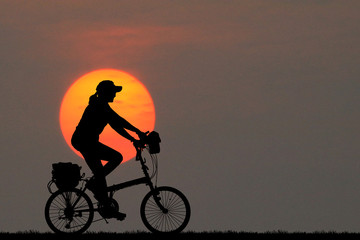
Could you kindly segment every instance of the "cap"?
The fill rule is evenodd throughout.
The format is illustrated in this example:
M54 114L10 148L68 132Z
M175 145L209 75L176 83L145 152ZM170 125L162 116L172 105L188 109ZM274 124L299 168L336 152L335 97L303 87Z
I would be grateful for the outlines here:
M120 92L122 90L122 86L115 86L114 82L110 80L104 80L102 81L98 84L98 85L96 89L98 92L101 91L109 91Z

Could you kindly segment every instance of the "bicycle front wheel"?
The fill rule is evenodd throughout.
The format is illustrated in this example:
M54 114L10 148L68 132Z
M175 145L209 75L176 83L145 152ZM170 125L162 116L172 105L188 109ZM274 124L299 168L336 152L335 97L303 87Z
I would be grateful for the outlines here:
M66 191L58 191L51 195L46 204L45 209L45 218L48 225L55 233L82 233L88 229L92 222L94 215L94 210L92 202L88 196L83 192L76 188Z
M141 204L140 211L141 217L144 224L151 232L162 233L168 232L169 233L177 233L182 231L187 225L190 219L190 205L185 195L175 188L162 186L157 188L153 191L149 192L144 198Z

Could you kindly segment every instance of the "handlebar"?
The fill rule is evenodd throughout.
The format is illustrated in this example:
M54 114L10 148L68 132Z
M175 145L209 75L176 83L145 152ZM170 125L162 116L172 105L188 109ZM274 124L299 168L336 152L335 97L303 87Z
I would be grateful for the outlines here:
M141 155L141 151L148 145L150 154L155 154L160 152L160 147L159 142L160 144L161 140L158 133L153 131L154 132L149 133L149 131L148 131L144 133L143 132L139 132L137 133L139 137L140 140L135 140L133 143L134 146L137 152L136 156L136 160L140 160L142 159Z

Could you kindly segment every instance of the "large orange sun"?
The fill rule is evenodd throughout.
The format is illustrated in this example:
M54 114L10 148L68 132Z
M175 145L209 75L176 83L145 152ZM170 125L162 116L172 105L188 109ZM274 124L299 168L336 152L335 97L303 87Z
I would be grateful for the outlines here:
M72 147L71 142L72 135L89 101L89 97L96 92L96 86L103 80L112 80L118 86L124 87L121 92L117 93L113 103L109 103L110 107L118 114L142 131L153 131L155 124L155 111L152 98L145 86L136 78L125 72L113 69L100 69L84 75L75 81L70 87L63 98L60 110L60 124L61 130L66 142L69 146L78 156L83 157L79 152ZM120 152L124 158L123 162L127 161L134 157L136 153L132 143L118 134L108 125L104 130L100 136L100 142ZM137 138L136 134L129 131L131 135Z

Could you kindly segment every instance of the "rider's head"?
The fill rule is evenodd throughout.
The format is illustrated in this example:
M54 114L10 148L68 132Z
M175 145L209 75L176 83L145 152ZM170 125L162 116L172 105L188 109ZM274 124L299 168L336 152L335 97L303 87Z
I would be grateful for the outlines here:
M119 92L122 90L122 86L115 86L115 85L112 81L108 80L102 80L98 85L96 89L98 98L106 102L113 102L113 100L117 92Z

